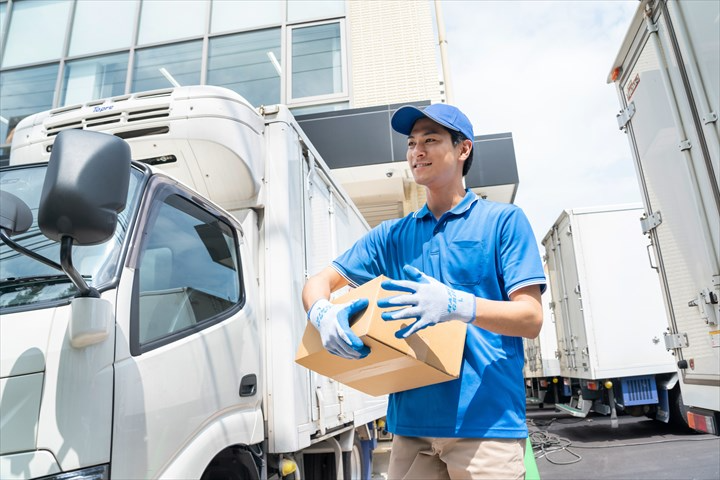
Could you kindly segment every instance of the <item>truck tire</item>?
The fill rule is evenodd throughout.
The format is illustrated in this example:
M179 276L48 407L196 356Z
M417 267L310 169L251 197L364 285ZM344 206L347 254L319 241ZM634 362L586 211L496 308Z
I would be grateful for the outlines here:
M350 452L343 452L343 472L345 480L365 480L370 478L370 474L372 470L372 453L370 441L364 442L355 436L353 448Z
M669 399L670 409L669 424L677 428L692 430L689 426L687 418L687 407L684 405L679 382L669 391Z

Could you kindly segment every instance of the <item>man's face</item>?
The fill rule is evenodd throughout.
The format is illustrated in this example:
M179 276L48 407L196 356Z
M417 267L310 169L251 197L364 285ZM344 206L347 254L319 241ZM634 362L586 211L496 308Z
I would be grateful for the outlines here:
M436 187L447 187L462 177L462 169L463 161L459 160L463 149L462 144L454 146L449 132L439 124L427 118L417 120L408 138L408 147L406 157L416 182L429 188Z

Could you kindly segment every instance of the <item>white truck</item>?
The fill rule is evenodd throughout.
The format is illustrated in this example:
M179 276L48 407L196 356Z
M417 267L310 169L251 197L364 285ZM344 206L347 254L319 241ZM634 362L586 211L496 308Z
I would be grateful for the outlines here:
M643 211L639 204L570 209L563 211L543 240L552 300L550 306L555 323L561 375L571 384L572 396L569 404L555 403L555 409L579 417L585 417L590 411L611 416L611 425L616 428L618 411L637 416L645 415L666 422L675 414L670 409L673 388L678 382L672 355L664 349L663 334L666 326L664 307L657 274L647 267L647 240L637 223Z
M1 195L0 315L0 478L103 479L174 479L369 478L377 421L385 415L388 398L367 396L297 365L293 358L307 322L300 297L305 278L321 269L369 227L284 105L256 109L231 90L208 86L176 88L128 95L48 111L28 117L18 125L11 150L10 166L0 172Z
M686 411L688 425L697 430L719 435L720 404L720 120L720 1L690 1L642 0L608 77L615 84L621 108L618 118L619 127L627 134L635 165L645 211L642 226L652 240L652 267L659 272L668 326L663 342L672 351L679 374L681 396L677 400Z

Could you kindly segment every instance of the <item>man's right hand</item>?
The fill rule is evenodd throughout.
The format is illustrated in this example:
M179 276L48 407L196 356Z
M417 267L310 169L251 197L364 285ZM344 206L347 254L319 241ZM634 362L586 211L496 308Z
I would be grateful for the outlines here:
M335 305L326 299L321 299L315 302L307 313L310 321L316 328L320 334L324 348L334 355L349 359L358 359L366 357L371 351L350 328L349 323L352 317L366 308L369 303L368 299L362 298L347 303Z

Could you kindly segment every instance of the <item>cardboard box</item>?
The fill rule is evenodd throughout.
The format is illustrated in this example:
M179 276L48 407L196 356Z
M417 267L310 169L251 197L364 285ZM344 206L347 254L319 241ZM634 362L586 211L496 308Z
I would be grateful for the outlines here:
M397 295L402 292L388 291L381 288L381 282L387 278L381 276L333 300L333 303L343 303L359 298L369 298L369 305L365 311L354 318L350 328L372 351L365 359L351 360L336 356L323 349L320 336L316 329L308 323L296 355L296 362L305 367L365 393L377 396L456 379L460 372L467 325L460 321L450 321L426 328L405 339L395 338L396 331L412 323L415 319L386 321L381 318L382 311L393 309L381 309L377 307L377 299Z

